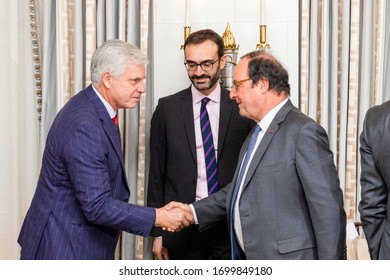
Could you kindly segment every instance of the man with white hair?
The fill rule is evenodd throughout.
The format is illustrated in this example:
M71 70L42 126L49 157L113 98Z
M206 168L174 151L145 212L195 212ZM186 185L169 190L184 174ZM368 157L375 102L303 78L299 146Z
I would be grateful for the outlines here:
M134 45L120 40L109 40L95 51L91 60L91 70L92 84L69 100L56 117L49 132L43 157L42 167L36 191L21 230L18 242L21 246L21 259L113 259L119 235L122 230L138 235L145 236L153 235L153 226L171 228L177 231L188 224L189 215L180 211L168 212L163 207L156 209L127 203L130 195L122 156L120 135L117 125L117 111L121 108L135 108L145 90L145 66L147 62L146 56Z

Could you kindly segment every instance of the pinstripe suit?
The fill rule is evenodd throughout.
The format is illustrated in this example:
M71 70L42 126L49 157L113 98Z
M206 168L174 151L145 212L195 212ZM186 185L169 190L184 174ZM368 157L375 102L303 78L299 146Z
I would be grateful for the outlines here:
M42 167L36 191L22 227L18 240L21 247L21 259L113 259L116 245L121 230L144 236L150 235L155 219L155 209L128 204L129 193L123 161L119 134L107 111L90 85L71 99L58 114L53 123L48 136L43 158Z

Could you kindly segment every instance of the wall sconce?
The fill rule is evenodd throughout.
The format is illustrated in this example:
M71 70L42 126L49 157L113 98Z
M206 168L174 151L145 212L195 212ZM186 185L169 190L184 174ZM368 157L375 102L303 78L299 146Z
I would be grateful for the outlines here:
M184 26L184 41L185 42L188 37L191 33L191 27L189 26ZM183 46L182 44L180 50L183 50L184 48L184 44L183 42Z
M191 33L191 28L189 23L190 19L190 11L191 5L190 0L186 0L185 5L185 18L184 35L184 42L185 42L188 37ZM183 50L184 48L184 43L182 44L180 50Z
M256 49L269 49L270 47L271 46L267 43L266 42L266 25L260 25L260 42L257 44Z
M222 70L221 76L222 86L228 90L231 90L233 86L233 75L234 69L237 63L237 58L239 46L240 45L236 45L234 36L230 29L230 25L228 22L227 25L222 37L224 44L224 52L226 56L226 62L225 66Z
M256 49L269 49L270 47L271 46L267 43L266 42L266 30L267 24L266 26L266 21L265 16L266 18L265 5L265 0L260 0L260 20L259 31L260 37L259 35L260 42L257 44Z

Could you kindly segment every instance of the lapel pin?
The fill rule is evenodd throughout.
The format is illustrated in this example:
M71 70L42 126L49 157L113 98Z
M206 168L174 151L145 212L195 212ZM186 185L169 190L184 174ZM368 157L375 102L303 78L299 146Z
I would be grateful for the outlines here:
M269 130L270 134L271 133L275 132L273 130Z

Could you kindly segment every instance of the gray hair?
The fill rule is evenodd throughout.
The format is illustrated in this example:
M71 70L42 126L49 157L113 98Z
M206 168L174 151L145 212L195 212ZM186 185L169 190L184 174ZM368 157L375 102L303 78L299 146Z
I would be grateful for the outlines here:
M104 43L98 48L94 52L91 59L91 65L90 69L92 82L95 86L101 82L102 75L104 71L108 71L113 77L117 77L121 76L124 72L127 65L131 64L136 65L146 65L148 61L146 56L139 48L132 44L118 39L112 39L114 40L109 40Z

